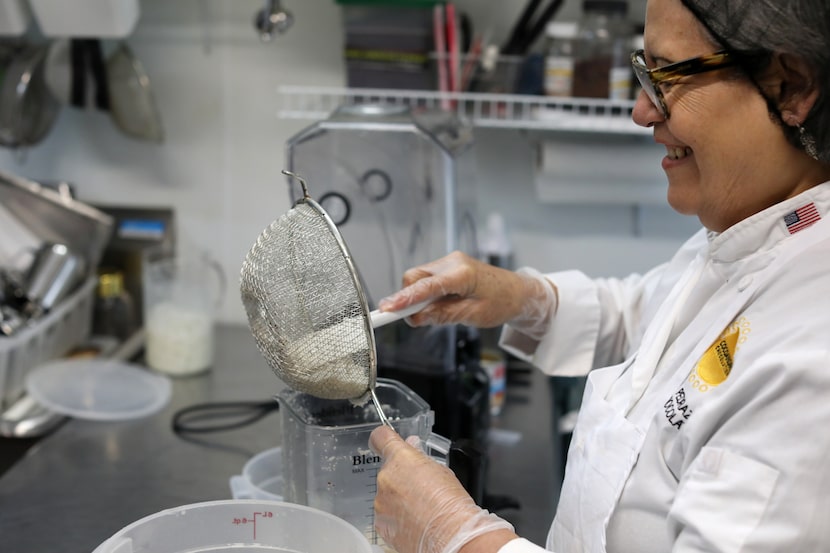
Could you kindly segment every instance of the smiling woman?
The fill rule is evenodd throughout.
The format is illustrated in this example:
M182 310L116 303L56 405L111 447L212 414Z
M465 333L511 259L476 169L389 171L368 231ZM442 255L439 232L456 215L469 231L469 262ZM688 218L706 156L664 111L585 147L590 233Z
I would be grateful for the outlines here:
M768 103L771 113L783 123L783 129L792 143L822 161L830 162L830 112L827 105L827 84L830 79L830 51L827 46L827 6L821 2L782 2L774 0L752 0L730 1L728 10L718 7L721 2L714 0L690 0L685 3L709 32L731 51L744 57L742 64L748 75L758 86ZM787 101L813 93L813 101L804 107L807 111L789 114ZM774 71L782 71L785 76L779 83L788 87L779 89L769 85L776 84ZM758 54L766 54L767 58L765 62Z
M749 3L740 0L728 9L738 16L738 20L727 19L735 29L733 35L718 35L727 23L722 11L688 0L688 9L676 10L677 1L665 0L648 3L644 54L639 60L636 55L632 63L644 89L633 111L634 122L654 129L655 140L668 148L662 164L669 180L668 202L679 212L697 216L708 229L719 232L783 200L794 196L827 179L827 166L818 159L829 156L827 138L812 131L815 122L827 117L820 108L823 88L817 84L828 81L827 69L812 69L827 64L827 53L809 59L790 53L795 47L774 51L775 42L766 42L769 36L761 34L754 43L747 38L759 24L757 11L747 14ZM656 85L667 80L677 83L668 90ZM777 10L768 9L766 18L779 17ZM697 19L694 12L705 13L708 19ZM750 30L744 30L741 21L749 21ZM678 34L670 29L683 29ZM741 46L733 48L733 40Z
M643 88L633 110L634 122L653 131L654 140L667 148L662 165L669 181L668 202L678 212L696 215L704 227L684 244L671 260L644 274L621 279L590 278L577 270L543 275L529 268L508 272L457 253L405 272L402 290L381 301L380 309L397 310L427 299L434 303L409 319L414 325L460 323L484 326L505 323L501 346L553 376L588 376L557 511L545 546L556 553L732 553L824 550L830 541L830 528L818 513L830 512L830 480L824 477L830 441L830 374L827 370L830 344L821 329L830 325L830 104L830 4L821 0L773 0L648 0L643 48L631 60ZM375 501L376 525L382 537L400 553L515 552L540 550L499 518L475 505L451 474L430 462L387 427L374 430L369 444L384 460Z

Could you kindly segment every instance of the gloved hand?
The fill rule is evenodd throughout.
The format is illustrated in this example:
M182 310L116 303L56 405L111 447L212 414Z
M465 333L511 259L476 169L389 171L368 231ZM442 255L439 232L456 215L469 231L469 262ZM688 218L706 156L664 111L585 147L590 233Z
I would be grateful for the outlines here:
M383 465L377 476L377 494L375 498L375 525L380 536L399 553L457 553L461 547L477 537L492 533L494 549L516 537L511 524L477 506L450 469L439 464L405 441L386 425L373 430L370 439L370 448L383 458Z
M482 328L495 327L507 322L522 332L524 327L533 328L545 328L557 306L556 291L552 283L534 271L524 269L514 272L489 265L460 252L454 252L442 258L408 270L403 277L403 289L379 301L379 308L383 311L396 311L418 302L435 299L426 308L408 318L409 323L416 326L431 324L465 324Z

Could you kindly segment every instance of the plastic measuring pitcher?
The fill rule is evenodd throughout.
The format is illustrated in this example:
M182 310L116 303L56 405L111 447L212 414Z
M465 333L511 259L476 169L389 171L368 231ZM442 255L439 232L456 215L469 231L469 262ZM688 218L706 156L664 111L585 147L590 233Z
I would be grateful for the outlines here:
M369 449L369 435L381 423L376 410L370 402L360 406L348 400L326 400L287 388L278 395L282 433L283 473L283 494L286 501L307 505L331 513L349 522L362 532L371 543L379 543L374 526L374 514L373 503L376 492L376 479L382 460ZM426 402L406 386L394 380L378 378L375 390L384 412L395 430L404 437L417 435L425 452L440 463L447 465L451 440L431 432L434 420L434 413Z
M252 552L317 553L372 553L372 547L354 527L333 515L305 506L267 500L224 500L191 504L169 509L150 515L127 526L98 546L93 553L244 553Z
M144 299L144 321L146 333L146 363L153 369L174 376L181 376L199 373L208 369L214 362L214 330L216 314L224 296L226 285L225 277L220 264L204 252L186 249L177 255L159 250L147 251L142 271Z
M229 484L234 499L263 499L283 501L283 490L282 450L279 446L259 453L251 458L244 466L241 474L230 477Z

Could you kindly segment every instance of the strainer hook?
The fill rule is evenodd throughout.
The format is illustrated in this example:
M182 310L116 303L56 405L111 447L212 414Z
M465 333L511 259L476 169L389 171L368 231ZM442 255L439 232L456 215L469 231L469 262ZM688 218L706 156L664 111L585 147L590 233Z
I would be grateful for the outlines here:
M280 171L285 175L296 179L299 181L303 192L304 199L310 199L310 195L308 190L306 181L298 175L290 171L286 170Z

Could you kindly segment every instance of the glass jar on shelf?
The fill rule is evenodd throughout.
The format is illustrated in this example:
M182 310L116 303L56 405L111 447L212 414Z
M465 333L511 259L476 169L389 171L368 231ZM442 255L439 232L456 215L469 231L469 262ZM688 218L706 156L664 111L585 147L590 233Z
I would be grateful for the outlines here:
M583 0L582 6L583 12L578 25L574 51L574 71L573 96L580 97L619 99L629 99L631 88L630 49L632 28L627 19L627 0Z
M552 22L546 27L547 41L544 84L545 94L552 97L572 97L573 87L574 65L574 44L577 34L577 22Z

